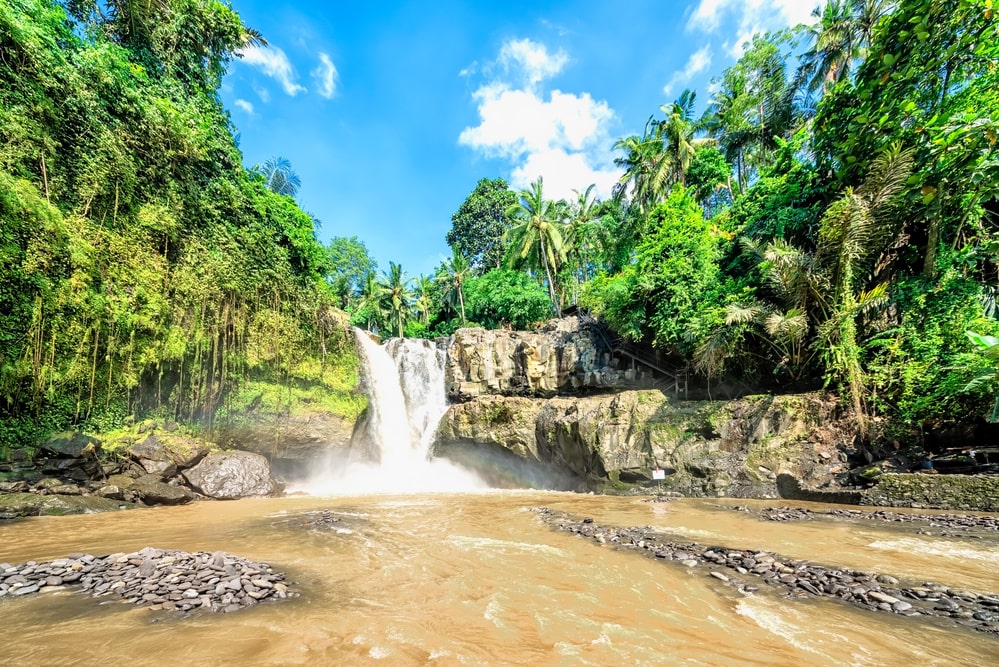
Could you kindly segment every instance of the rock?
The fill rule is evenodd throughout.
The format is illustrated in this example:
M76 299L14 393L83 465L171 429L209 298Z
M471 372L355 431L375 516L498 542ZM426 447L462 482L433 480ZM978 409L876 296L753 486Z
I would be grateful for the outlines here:
M816 444L807 436L831 417L836 405L821 395L753 396L731 401L676 401L657 391L633 390L607 395L546 399L486 395L450 406L439 425L435 455L455 460L488 475L490 465L530 464L524 476L541 487L554 478L564 486L550 485L546 488L577 488L581 480L590 490L621 491L635 485L648 488L652 483L652 469L658 467L667 474L663 484L667 491L696 496L714 495L776 497L778 489L772 471L791 472L817 485L833 479L826 469L814 466ZM760 473L760 465L771 473Z
M451 339L445 372L447 393L454 400L464 400L488 394L549 397L562 393L576 393L582 389L618 389L634 384L625 372L610 366L608 346L596 332L591 321L574 318L553 321L546 332L489 331L479 328L459 329Z
M236 450L210 454L196 466L184 472L183 475L191 486L208 497L219 499L234 499L248 497L269 496L278 494L283 490L271 474L267 459L258 454Z
M94 457L100 452L101 442L95 438L79 432L63 432L50 437L41 445L41 449L59 457L77 459L87 456Z
M195 499L194 494L182 487L175 487L147 476L134 481L132 489L146 505L176 505L185 504Z
M91 496L41 495L33 493L0 494L0 519L8 519L27 516L83 514L124 509L132 509L140 506L132 503Z
M194 465L210 451L209 444L195 439L172 433L150 433L140 441L131 445L127 450L128 455L138 462L147 473L160 475L163 479L173 476L180 470Z
M114 500L125 500L125 492L120 486L109 484L100 487L93 493L97 496Z
M82 495L83 493L82 489L78 486L74 484L60 484L60 485L51 487L48 489L49 493L61 495Z
M315 460L322 453L331 449L345 449L349 447L354 427L354 420L337 414L319 412L291 415L283 413L263 414L254 412L237 416L234 424L223 426L217 437L220 445L265 455L272 460L281 459L292 461L304 461Z

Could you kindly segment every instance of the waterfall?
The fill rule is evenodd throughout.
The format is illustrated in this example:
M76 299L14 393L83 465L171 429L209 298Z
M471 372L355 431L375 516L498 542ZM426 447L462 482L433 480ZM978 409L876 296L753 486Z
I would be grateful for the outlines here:
M361 368L361 385L369 399L368 409L352 439L350 456L345 460L342 456L327 462L302 490L313 494L381 492L462 491L482 489L487 487L474 473L448 461L429 459L438 423L448 408L444 379L446 353L429 340L392 338L380 347L364 331L354 328Z

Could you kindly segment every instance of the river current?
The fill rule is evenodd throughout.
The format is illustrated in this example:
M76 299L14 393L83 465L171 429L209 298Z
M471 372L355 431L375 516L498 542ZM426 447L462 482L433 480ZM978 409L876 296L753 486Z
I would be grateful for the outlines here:
M478 493L297 497L210 503L71 517L38 517L0 525L0 562L41 561L80 552L99 554L134 551L146 546L201 551L222 550L266 563L286 573L302 597L262 604L230 614L197 613L188 617L126 605L71 590L0 601L4 640L0 644L0 665L365 665L981 665L999 662L999 641L995 637L919 619L865 611L826 599L790 600L765 585L746 595L697 569L621 551L548 528L530 508L544 506L618 526L652 526L693 542L775 551L791 557L975 590L999 591L999 545L993 540L922 536L916 527L827 521L769 523L750 513L731 510L732 500L684 500L652 504L641 499L557 493L492 491ZM737 501L757 509L766 501ZM328 522L310 520L326 509Z

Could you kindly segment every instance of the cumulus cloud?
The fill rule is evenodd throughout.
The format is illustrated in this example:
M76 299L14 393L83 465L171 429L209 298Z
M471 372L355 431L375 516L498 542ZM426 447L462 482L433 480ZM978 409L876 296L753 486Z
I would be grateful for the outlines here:
M472 95L478 109L479 124L462 130L458 142L485 156L504 159L511 163L510 183L515 188L524 188L541 175L544 179L546 197L555 199L572 196L572 189L582 190L594 183L601 195L608 196L619 174L613 164L608 126L614 117L614 112L605 101L596 101L587 91L578 94L554 90L547 94L540 90L542 82L558 74L568 62L568 55L561 51L551 55L545 46L525 39L508 41L500 50L498 63L503 66L503 75L482 84Z
M568 56L562 49L554 54L549 54L546 46L528 39L510 40L504 43L499 54L499 61L504 67L507 72L519 70L528 85L533 86L560 73L568 61Z
M319 54L320 63L311 73L313 80L316 85L316 91L321 96L327 99L331 99L334 95L336 91L336 84L338 77L337 69L328 54L321 52Z
M252 103L244 99L235 99L234 105L249 115L254 115L254 107Z
M306 92L305 88L297 83L296 75L288 57L280 48L273 46L264 47L255 45L251 45L236 52L244 62L259 69L267 76L273 78L279 82L286 93L291 96Z
M773 30L810 22L813 10L824 5L826 0L700 0L689 16L686 25L686 30L713 33L719 28L723 19L733 21L738 36L735 41L728 43L726 47L730 54L737 57L743 52L743 44L756 34L769 30Z
M706 70L711 65L711 49L709 45L705 45L704 47L691 54L686 63L684 69L674 72L670 79L664 87L663 91L666 95L670 95L676 86L690 81L695 75Z

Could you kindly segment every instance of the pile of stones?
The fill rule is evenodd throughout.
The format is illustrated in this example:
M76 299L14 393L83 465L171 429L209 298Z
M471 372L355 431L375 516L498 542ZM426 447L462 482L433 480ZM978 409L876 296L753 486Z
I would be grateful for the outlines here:
M260 563L219 551L213 553L166 550L147 547L137 552L96 556L80 553L72 554L67 557L43 562L29 561L19 565L0 563L0 596L18 596L62 590L69 586L77 586L94 597L110 597L137 605L148 605L150 609L184 612L200 609L215 612L232 612L266 600L298 597L299 593L290 589L283 573L275 571L265 563Z
M794 507L771 507L760 510L759 514L761 518L777 522L811 520L816 517L826 516L849 519L875 521L891 523L914 523L947 530L978 529L989 531L999 531L999 516L960 514L926 514L904 513L881 510L870 511L847 509L816 510ZM736 511L753 512L750 508L742 506L730 506Z
M937 618L984 632L999 635L999 595L960 590L929 582L908 587L889 575L826 567L806 561L789 559L773 552L733 549L674 541L650 528L620 528L595 524L591 518L575 519L566 514L545 508L534 509L550 527L624 549L637 550L657 559L677 562L689 568L701 568L708 575L745 593L757 591L761 583L783 588L789 597L823 597L834 598L871 611L887 612L905 616Z

